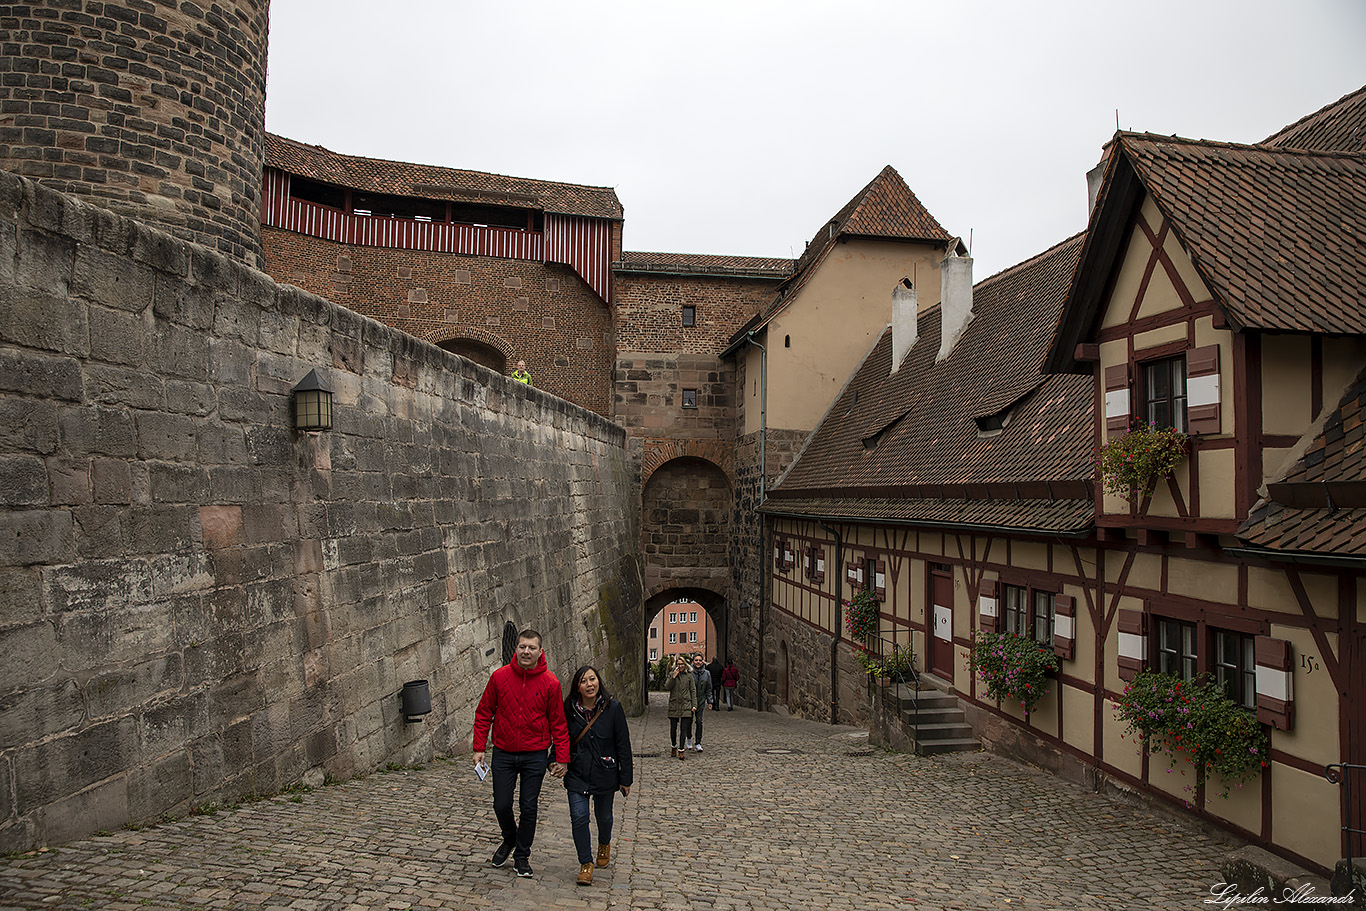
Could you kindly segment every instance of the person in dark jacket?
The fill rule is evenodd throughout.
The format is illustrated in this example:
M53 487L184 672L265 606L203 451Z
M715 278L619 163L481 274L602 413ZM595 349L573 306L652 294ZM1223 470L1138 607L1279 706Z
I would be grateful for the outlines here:
M721 676L723 669L723 665L720 658L717 654L707 666L711 678L712 686L710 705L713 710L719 710L719 702L721 691Z
M586 664L574 674L564 706L571 746L570 759L564 781L568 794L572 832L580 865L577 884L584 887L591 884L594 866L605 867L610 861L614 798L617 791L628 797L633 780L633 760L626 718L622 705L606 689L596 668ZM590 798L598 828L596 860L591 851L589 812Z
M472 747L477 768L483 766L490 732L493 740L492 771L495 814L502 833L502 843L493 856L490 864L501 868L512 854L517 875L525 878L534 875L528 860L535 834L539 794L549 763L547 750L554 744L555 762L550 771L554 777L563 777L569 757L569 743L558 680L548 668L538 631L527 629L519 634L514 661L493 672L476 709ZM522 783L519 801L520 824L513 812L513 799L519 777Z
M713 683L702 654L695 654L692 660L692 671L696 688L696 705L697 709L694 718L693 738L688 740L685 748L694 748L698 753L703 750L702 742L703 726L705 710L711 699Z

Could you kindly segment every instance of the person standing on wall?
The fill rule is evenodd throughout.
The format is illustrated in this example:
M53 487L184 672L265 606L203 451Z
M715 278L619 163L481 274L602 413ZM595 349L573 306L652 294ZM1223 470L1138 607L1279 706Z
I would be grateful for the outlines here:
M666 687L670 694L667 712L670 722L671 758L684 759L684 744L690 737L692 729L692 720L697 711L697 690L694 678L683 655L678 655L674 660L673 668ZM679 735L680 723L682 728L682 740Z
M719 704L721 689L721 676L723 669L719 654L714 656L712 660L707 666L708 671L710 675L712 686L710 701L710 705L713 710L719 710Z
M712 692L712 680L706 666L704 656L700 653L693 656L692 673L696 688L697 709L694 722L694 739L687 745L694 747L697 752L702 752L702 735L703 721L706 707L710 700Z
M515 368L511 374L511 378L529 386L533 385L531 377L524 360L519 360Z
M540 632L527 628L519 634L514 661L493 672L476 710L473 734L473 755L477 766L483 766L491 725L493 749L491 768L493 777L494 809L504 840L491 859L492 866L503 867L511 853L517 875L525 878L534 875L528 860L536 829L538 798L549 763L548 750L554 744L555 761L549 772L556 778L563 777L571 754L559 682L548 666L542 649ZM521 781L519 805L520 821L513 814L513 797L519 777Z
M734 711L735 693L739 679L738 669L732 660L728 660L721 673L721 685L724 691L724 697L728 711Z
M633 780L633 764L629 732L623 707L606 689L596 668L586 664L574 674L564 706L572 754L564 780L568 795L572 833L580 865L576 883L581 886L591 885L594 867L605 867L610 863L614 797L617 791L628 797ZM596 817L598 836L596 858L592 854L589 821L590 800Z

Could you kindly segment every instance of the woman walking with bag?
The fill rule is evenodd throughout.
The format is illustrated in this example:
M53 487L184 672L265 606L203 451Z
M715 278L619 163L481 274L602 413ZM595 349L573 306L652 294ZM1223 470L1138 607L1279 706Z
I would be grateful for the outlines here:
M671 758L684 759L684 748L692 733L693 718L698 709L697 688L695 680L684 656L680 654L675 659L673 670L666 687L670 693L667 712L670 722ZM678 732L680 721L683 729L681 739Z
M564 779L568 795L572 833L580 865L576 883L581 886L591 885L594 866L605 867L610 863L610 846L613 824L613 802L617 790L628 797L633 780L632 754L626 717L621 703L607 692L595 667L584 665L574 674L564 706L571 746L570 759ZM591 848L589 825L590 798L598 827L598 847L595 861Z

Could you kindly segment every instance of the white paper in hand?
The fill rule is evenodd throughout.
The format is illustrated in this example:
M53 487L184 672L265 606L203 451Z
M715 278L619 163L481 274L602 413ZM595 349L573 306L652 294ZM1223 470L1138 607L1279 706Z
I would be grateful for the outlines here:
M482 763L475 763L474 768L475 773L479 780L482 781L486 778L490 770L488 766Z

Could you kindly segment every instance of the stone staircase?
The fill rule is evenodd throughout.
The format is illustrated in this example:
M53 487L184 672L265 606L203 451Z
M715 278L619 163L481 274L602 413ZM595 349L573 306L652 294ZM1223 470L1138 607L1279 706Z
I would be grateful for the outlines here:
M911 741L913 751L920 755L977 750L981 748L977 741L956 696L938 686L936 681L928 675L921 675L918 694L909 686L898 686L883 696L897 701L898 709L897 714L906 737Z

